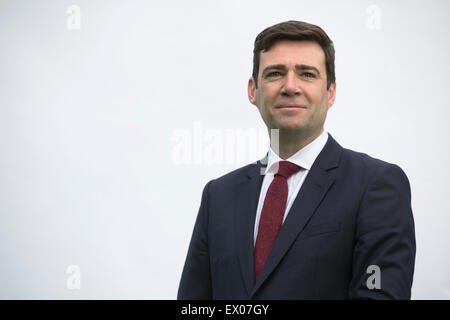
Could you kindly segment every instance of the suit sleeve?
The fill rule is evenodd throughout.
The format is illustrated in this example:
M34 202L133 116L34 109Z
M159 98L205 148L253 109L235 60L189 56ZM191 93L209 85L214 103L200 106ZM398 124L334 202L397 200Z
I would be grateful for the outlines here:
M414 223L411 206L411 192L408 179L400 167L391 164L377 168L364 194L358 214L356 232L356 242L353 253L352 278L349 291L349 299L410 299L413 278L416 249Z
M205 299L211 299L212 297L209 250L208 245L208 192L212 180L206 184L203 190L200 208L196 220L188 251L184 267L182 274L178 291L177 299L182 300Z

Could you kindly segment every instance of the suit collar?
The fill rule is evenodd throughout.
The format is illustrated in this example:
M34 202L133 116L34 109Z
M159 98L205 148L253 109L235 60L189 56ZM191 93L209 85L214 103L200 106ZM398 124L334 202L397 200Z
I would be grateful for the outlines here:
M329 133L328 141L325 146L317 158L313 166L316 165L326 171L336 168L339 166L340 157L343 149Z

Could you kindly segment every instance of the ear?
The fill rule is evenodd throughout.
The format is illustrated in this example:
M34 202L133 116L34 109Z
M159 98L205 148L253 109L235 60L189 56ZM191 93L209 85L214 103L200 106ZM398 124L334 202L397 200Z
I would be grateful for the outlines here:
M255 83L253 77L250 77L248 81L248 96L249 100L252 104L256 106L257 105L256 102L255 92L256 90Z
M331 84L329 89L328 90L328 109L333 105L335 100L336 94L336 82L335 82Z

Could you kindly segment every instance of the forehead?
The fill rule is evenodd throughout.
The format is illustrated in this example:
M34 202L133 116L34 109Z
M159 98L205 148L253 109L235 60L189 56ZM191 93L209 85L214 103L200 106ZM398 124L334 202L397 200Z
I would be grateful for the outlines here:
M265 66L276 64L282 64L288 67L294 66L297 64L305 64L313 66L317 68L321 71L325 71L325 55L320 45L315 42L309 41L301 41L281 40L274 43L268 51L260 53L260 70L263 70Z

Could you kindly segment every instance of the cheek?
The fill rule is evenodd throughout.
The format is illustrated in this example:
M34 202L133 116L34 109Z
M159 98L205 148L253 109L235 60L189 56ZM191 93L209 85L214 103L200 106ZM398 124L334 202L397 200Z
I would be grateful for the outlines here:
M257 95L256 96L256 102L260 109L264 110L265 114L266 113L270 112L271 109L274 101L272 97L269 93L270 92L264 91L266 92L261 92Z
M265 84L264 86L261 86L261 90L259 90L259 95L261 99L261 101L269 102L273 102L274 100L277 96L280 90L279 85L275 83L270 83L269 85Z
M321 100L321 93L318 89L317 87L309 86L305 86L302 91L303 95L310 104L315 105Z
M311 104L316 108L322 108L324 104L327 105L327 93L322 90L312 90L308 91L305 91L304 95Z

